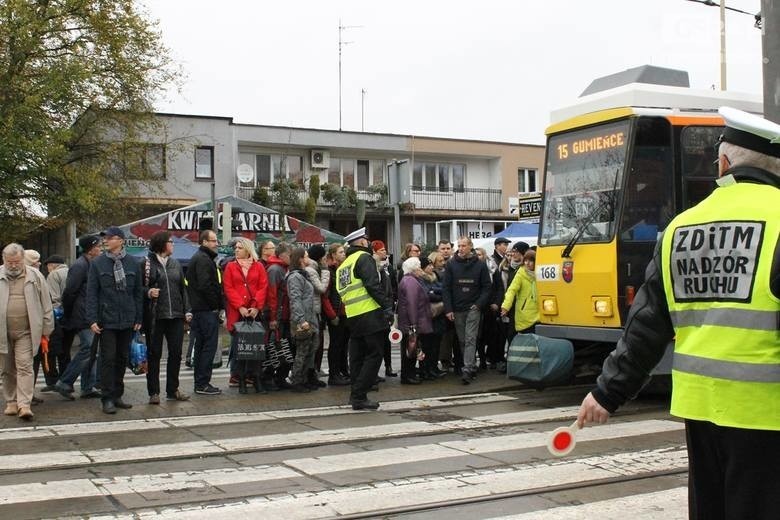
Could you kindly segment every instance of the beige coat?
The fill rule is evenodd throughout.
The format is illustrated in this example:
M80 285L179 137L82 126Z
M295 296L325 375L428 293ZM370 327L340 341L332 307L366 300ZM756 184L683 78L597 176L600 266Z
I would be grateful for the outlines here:
M50 292L46 281L42 274L34 268L26 267L26 278L24 289L34 355L37 354L42 336L50 336L54 329L54 322ZM9 285L5 267L0 265L0 354L8 354L7 307L9 296Z

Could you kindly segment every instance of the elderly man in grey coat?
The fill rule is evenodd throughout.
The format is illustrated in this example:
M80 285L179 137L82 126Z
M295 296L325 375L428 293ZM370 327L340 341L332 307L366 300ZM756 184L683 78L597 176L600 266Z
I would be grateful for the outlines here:
M0 364L2 372L2 382L4 398L6 402L5 415L17 415L24 420L32 420L33 414L30 407L33 396L34 384L32 365L34 356L37 352L43 338L47 341L54 328L54 323L51 298L46 280L39 270L25 266L24 257L24 249L20 244L12 243L4 248L2 254L3 264L0 268Z

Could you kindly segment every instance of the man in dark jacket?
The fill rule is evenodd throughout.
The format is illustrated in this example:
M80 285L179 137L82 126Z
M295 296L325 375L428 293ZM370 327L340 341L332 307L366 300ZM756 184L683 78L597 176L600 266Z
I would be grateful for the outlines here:
M128 362L129 348L134 332L140 330L142 321L143 295L142 275L139 261L128 255L124 247L125 235L119 227L110 227L102 233L106 246L106 251L91 262L87 284L86 313L92 332L100 335L100 365L102 392L102 408L104 413L115 414L117 408L127 409L133 407L122 400L124 389L123 379Z
M99 393L94 389L96 372L95 367L90 363L91 347L94 336L86 316L86 301L87 283L90 263L101 254L100 239L94 235L81 238L79 242L82 254L69 269L66 280L66 285L62 295L63 316L62 321L63 331L63 350L69 353L74 339L78 334L80 344L79 350L67 366L55 385L55 390L67 399L73 400L73 385L78 377L81 377L81 398L100 397Z
M203 395L217 395L221 393L220 389L211 385L212 364L219 340L220 310L224 308L220 273L215 260L217 256L218 242L215 232L211 230L204 230L199 235L200 246L189 261L186 278L192 314L191 331L195 344L194 373L194 392Z
M353 409L377 409L380 403L368 400L367 393L376 381L377 373L382 361L382 348L393 319L392 303L381 285L378 271L364 227L346 236L349 247L346 258L337 270L336 287L345 306L348 326L350 330L349 357L352 383L350 399Z
M459 237L458 242L458 252L446 265L443 283L443 295L445 317L454 323L463 358L462 380L465 385L475 378L477 369L476 360L476 344L482 310L488 304L491 287L490 275L486 263L479 260L473 250L472 240L467 237Z

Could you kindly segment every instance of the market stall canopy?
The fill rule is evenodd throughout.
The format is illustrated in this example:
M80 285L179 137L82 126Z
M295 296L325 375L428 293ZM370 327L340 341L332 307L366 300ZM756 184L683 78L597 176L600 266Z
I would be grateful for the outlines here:
M344 243L344 237L319 227L279 213L271 209L234 196L225 196L216 199L217 209L221 208L224 202L230 204L237 228L231 232L233 237L242 236L258 244L270 240L276 243L283 241L299 246L307 248L314 244ZM119 226L126 235L126 249L129 254L140 257L148 255L148 243L151 236L158 231L165 230L170 232L174 241L174 257L185 265L198 248L199 225L201 218L212 218L211 201L205 201ZM228 249L227 244L220 244L220 254L233 254ZM218 236L221 230L222 213L217 211Z

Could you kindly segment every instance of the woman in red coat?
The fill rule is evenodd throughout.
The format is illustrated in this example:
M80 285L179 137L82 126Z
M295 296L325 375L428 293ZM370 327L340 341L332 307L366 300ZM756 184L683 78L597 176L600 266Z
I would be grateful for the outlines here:
M235 243L235 260L228 263L224 269L223 285L226 302L226 326L232 337L231 344L231 360L235 355L236 347L235 323L240 319L260 320L261 312L265 305L268 282L265 269L259 260L253 242L245 238L236 238ZM245 361L236 361L235 365L238 372L239 392L246 393L246 373L254 374L253 381L255 389L258 393L264 393L260 380L257 363Z

